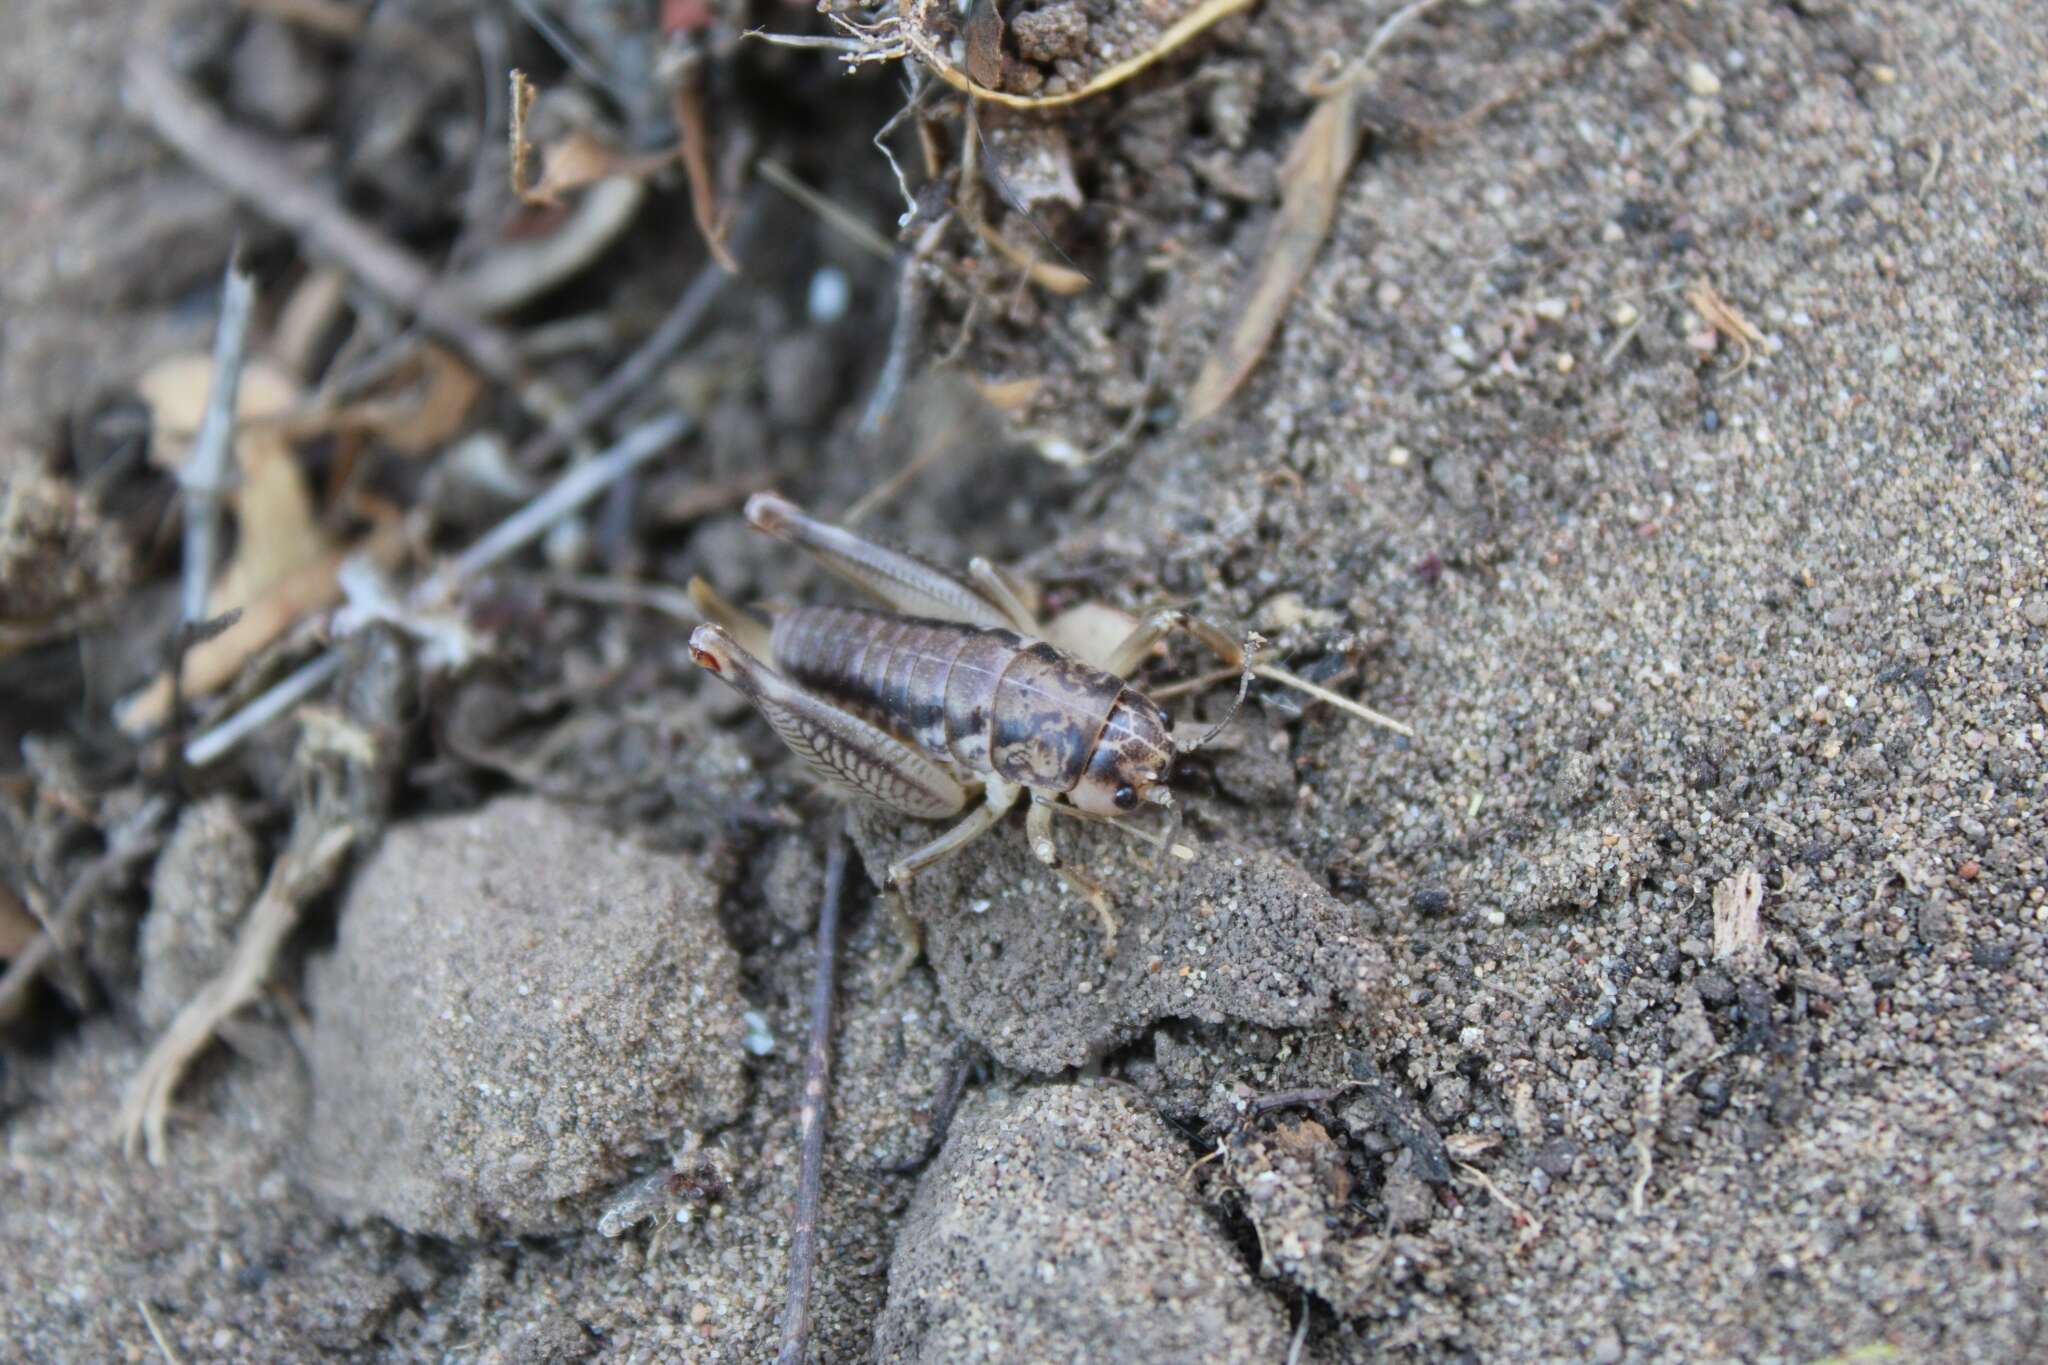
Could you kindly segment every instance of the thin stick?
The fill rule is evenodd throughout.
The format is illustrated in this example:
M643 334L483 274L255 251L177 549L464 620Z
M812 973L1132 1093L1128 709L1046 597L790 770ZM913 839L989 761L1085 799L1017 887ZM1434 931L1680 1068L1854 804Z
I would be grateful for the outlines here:
M727 217L719 211L710 163L710 139L704 107L704 57L700 48L688 53L673 94L673 111L680 137L680 149L696 225L710 255L726 271L737 276L740 267L726 246Z
M1335 84L1362 83L1372 62L1409 23L1438 4L1442 0L1414 0L1414 2L1393 14L1378 27L1366 48Z
M253 277L241 271L239 260L232 257L225 273L206 407L191 450L181 467L178 480L183 494L184 522L181 622L192 627L207 619L207 598L213 576L220 507L230 484L230 450L236 424L237 403L255 291Z
M892 260L896 251L889 240L850 211L809 186L780 163L770 158L762 158L754 164L762 178L867 251L883 260Z
M147 1300L137 1298L136 1305L155 1344L168 1365L182 1365L180 1359L163 1332Z
M330 649L311 660L252 700L235 714L188 743L184 750L184 761L193 769L206 766L234 748L250 735L288 711L316 691L339 672L342 661L340 651Z
M1251 669L1256 675L1303 692L1310 696L1347 711L1373 724L1410 738L1415 735L1414 729L1406 724L1298 676L1276 665L1258 664Z
M514 459L521 468L531 469L554 459L574 441L646 385L697 329L729 278L725 270L714 264L702 268L656 327L626 360L519 448ZM753 216L745 216L735 237L743 241Z
M950 221L950 215L942 215L925 228L902 261L896 309L887 355L858 427L861 434L870 438L879 433L895 405L910 370L912 353L924 322L927 292L922 277L923 262L935 251Z
M757 28L744 31L741 36L762 41L771 45L800 50L822 50L846 53L860 53L872 46L868 41L859 38L819 35L806 35L775 32Z
M673 411L636 427L609 450L568 470L547 491L493 528L449 564L429 577L413 594L414 605L441 603L457 587L539 537L570 512L683 437L692 426L689 416Z
M690 625L702 624L704 618L686 592L661 585L583 576L553 575L540 580L547 589L570 598L607 605L627 606L653 610Z
M280 947L298 923L301 906L328 886L358 834L351 823L328 825L312 834L303 829L318 817L304 813L285 852L279 858L240 931L228 966L185 1004L125 1089L118 1126L131 1156L139 1142L146 1140L150 1164L162 1165L170 1100L189 1063L212 1041L220 1024L254 999Z
M838 927L848 855L844 833L835 837L829 853L820 912L809 1044L806 1056L800 1119L801 1160L795 1217L791 1238L789 1287L777 1365L805 1365L812 1327L811 1299L821 1196L823 1156L829 1087Z
M169 145L234 196L262 215L300 235L313 252L331 257L389 303L412 312L426 328L454 343L483 372L502 383L515 384L523 370L518 346L512 335L476 316L422 261L346 210L298 172L288 157L268 140L230 123L160 57L140 50L129 57L124 98Z
M1323 1105L1363 1083L1352 1081L1336 1087L1318 1087L1276 1092L1259 1096L1250 1101L1245 1112L1247 1117L1253 1117L1282 1108Z
M1301 1301L1300 1318L1286 1360L1286 1365L1299 1365L1305 1344L1310 1321L1311 1303L1305 1292Z
M611 449L574 467L532 503L505 520L444 569L432 575L408 596L414 607L437 603L473 577L545 533L550 526L684 436L693 425L689 416L672 411L631 430ZM339 671L340 655L331 648L249 703L247 707L189 743L184 750L186 764L197 768L217 759L261 725L285 712Z

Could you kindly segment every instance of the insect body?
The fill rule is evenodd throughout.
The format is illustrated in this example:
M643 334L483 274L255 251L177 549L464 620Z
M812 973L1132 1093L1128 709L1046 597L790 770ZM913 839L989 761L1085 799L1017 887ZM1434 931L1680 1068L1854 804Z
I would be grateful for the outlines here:
M1087 664L1043 640L1030 640L1015 631L839 607L805 607L779 618L770 637L773 653L791 678L906 739L927 755L967 773L985 773L1036 792L1059 793L1083 811L1110 817L1136 809L1140 800L1162 796L1173 758L1170 716L1115 675Z
M978 559L966 579L808 517L786 500L763 493L747 504L750 523L813 552L827 567L872 592L895 611L803 606L782 614L770 628L729 606L700 580L691 591L712 623L697 628L689 642L694 660L742 692L813 773L836 788L920 819L944 819L966 812L978 786L983 803L937 839L891 864L888 880L897 886L987 831L1028 792L1031 802L1027 826L1034 853L1114 924L1101 890L1060 864L1050 827L1056 813L1117 822L1144 804L1172 807L1168 781L1175 756L1205 743L1176 744L1169 713L1124 680L1169 630L1190 624L1178 611L1154 611L1096 663L1051 641L1002 574ZM1235 665L1248 657L1222 640Z

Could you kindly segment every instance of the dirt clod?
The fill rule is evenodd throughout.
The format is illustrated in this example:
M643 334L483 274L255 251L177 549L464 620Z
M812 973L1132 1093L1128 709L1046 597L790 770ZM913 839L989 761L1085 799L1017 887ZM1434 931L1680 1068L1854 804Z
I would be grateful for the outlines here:
M305 1167L308 1180L339 1211L379 1214L404 1228L446 1236L556 1233L592 1222L592 1200L685 1129L722 1123L737 1113L743 1094L737 963L714 918L714 889L691 860L643 852L540 799L504 798L477 812L395 828L357 875L342 908L340 942L310 970L311 1066L317 1097Z
M1286 1331L1279 1310L1259 1289L1227 1240L1180 1179L1191 1161L1186 1147L1151 1113L1112 1086L1054 1086L980 1103L961 1117L941 1154L921 1181L895 1246L887 1305L877 1325L875 1355L881 1361L1083 1360L1133 1362L1185 1359L1278 1360L1286 1353Z
M1005 830L986 838L974 857L951 860L920 874L909 890L910 911L926 925L926 949L947 1006L966 1033L1006 1065L1047 1073L1079 1064L1142 1035L1150 1024L1167 1016L1295 1028L1315 1022L1337 1000L1365 992L1382 971L1383 953L1354 926L1352 913L1285 855L1218 842L1202 846L1191 862L1149 853L1120 835L1079 826L1060 830L1062 857L1101 882L1119 921L1114 956L1106 958L1104 932L1095 914L1031 857L1023 840ZM874 877L928 833L930 827L862 811L855 819L856 839Z

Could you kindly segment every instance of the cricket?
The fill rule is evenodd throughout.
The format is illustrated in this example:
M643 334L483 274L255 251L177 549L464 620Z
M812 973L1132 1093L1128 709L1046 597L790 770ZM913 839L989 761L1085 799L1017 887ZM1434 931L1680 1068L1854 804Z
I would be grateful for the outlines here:
M1254 675L1253 658L1264 641L1252 634L1241 644L1174 607L1148 611L1105 649L1091 644L1076 612L1043 626L1017 583L985 559L974 559L965 577L806 514L786 498L764 492L749 499L744 514L752 527L799 547L887 609L800 605L765 622L728 602L702 579L692 580L690 594L706 618L688 642L693 660L742 694L815 777L837 791L919 820L958 822L887 868L887 889L901 893L917 873L971 845L1028 796L1027 837L1034 856L1101 917L1107 954L1113 955L1118 920L1102 887L1061 860L1053 831L1058 816L1106 822L1166 850L1180 822L1169 784L1175 760L1213 740L1237 716ZM1224 718L1192 742L1175 738L1172 714L1128 681L1169 632L1183 628L1221 655L1238 675L1238 693ZM1169 813L1166 832L1147 831L1133 816L1149 806Z

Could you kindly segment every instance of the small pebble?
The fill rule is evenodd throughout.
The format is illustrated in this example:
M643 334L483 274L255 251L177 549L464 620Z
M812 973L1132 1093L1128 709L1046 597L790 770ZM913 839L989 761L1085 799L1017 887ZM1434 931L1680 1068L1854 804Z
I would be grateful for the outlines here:
M1721 93L1722 85L1717 74L1703 62L1694 59L1686 68L1685 78L1688 89L1694 94L1701 97L1712 97Z
M807 314L811 322L817 325L827 325L838 321L846 315L850 304L850 285L844 271L829 265L818 268L810 278L807 294Z

